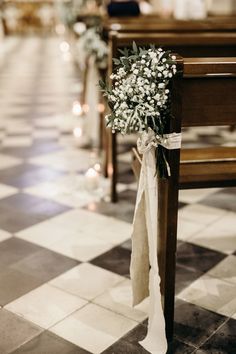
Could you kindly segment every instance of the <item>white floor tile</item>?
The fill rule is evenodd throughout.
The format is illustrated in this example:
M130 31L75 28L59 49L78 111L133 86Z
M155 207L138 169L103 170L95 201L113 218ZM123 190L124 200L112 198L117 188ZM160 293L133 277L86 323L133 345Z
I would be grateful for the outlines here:
M179 199L181 202L190 203L197 203L211 194L214 193L220 189L221 188L211 188L207 189L198 189L180 190L179 193Z
M234 212L226 212L221 218L214 223L214 226L216 230L219 229L227 231L227 233L235 233L235 251L236 249L236 213Z
M55 129L44 129L42 130L38 129L34 131L33 130L32 137L38 139L39 139L43 138L41 139L48 138L58 138L59 136L59 131Z
M0 154L0 159L1 163L0 166L0 170L16 166L22 163L22 159L10 156L4 154Z
M200 222L202 224L206 225L210 224L214 222L223 216L227 213L225 210L206 206L205 205L197 204L192 204L180 209L179 212L179 216L183 219L192 221L196 223Z
M53 218L48 220L40 223L16 233L15 236L25 240L39 245L44 247L48 247L53 244L58 243L64 238L70 238L72 233L75 237L74 233L68 230L66 227L62 227L54 223L53 222Z
M93 225L90 235L88 232L83 232L80 227L80 223L82 223L82 217L78 210L73 210L60 215L16 233L16 236L27 241L35 243L41 246L46 247L54 251L83 262L89 261L114 247L114 242L111 242L110 238L105 240L96 236L96 225L93 218L94 213L90 213L90 218L88 222Z
M22 121L18 123L17 124L15 120L10 120L8 119L6 126L6 131L7 133L20 134L30 134L32 131L32 126L27 123L23 121Z
M19 192L19 190L17 188L3 184L0 184L0 199L8 197L15 194Z
M48 246L52 250L56 252L60 253L64 255L78 260L82 262L86 262L91 260L100 255L110 250L114 245L110 242L102 240L98 238L93 235L89 236L83 233L79 232L69 231L67 236L60 240Z
M9 233L7 231L3 230L0 229L0 242L4 241L10 238L11 237L13 236Z
M120 244L130 238L132 230L132 225L123 221L118 220L114 218L91 212L86 210L79 209L77 210L73 210L63 214L63 215L54 219L58 224L63 225L68 225L68 228L75 231L88 237L94 237L103 241L108 242L114 245Z
M178 223L177 238L180 240L186 241L191 239L194 235L205 228L205 225L199 222L197 222L197 219L195 222L188 220L186 220L179 216Z
M79 232L81 234L86 235L89 237L93 236L98 239L108 242L114 245L116 245L125 241L130 238L132 227L132 225L126 222L118 220L114 218L95 213L86 210L80 209L76 209L78 210L73 210L53 219L59 225L67 225L68 229ZM96 225L96 228L93 227Z
M24 192L41 197L49 199L74 208L82 207L92 202L97 202L101 200L108 192L108 184L106 179L101 177L100 176L99 187L97 190L90 191L86 189L86 176L79 174L73 174L69 175L63 176L52 182L47 182L25 189Z
M124 278L116 274L96 266L87 263L83 263L70 270L56 278L51 281L50 284L59 288L63 290L79 296L84 299L91 300L116 284L124 280Z
M67 340L95 354L99 354L111 345L127 332L134 328L138 323L93 304L89 304L82 309L76 312L50 329L53 332Z
M84 306L86 303L86 301L76 296L74 296L52 286L46 284L32 291L12 302L5 307L8 310L19 315L28 320L38 325L43 328L48 328L64 318L73 312Z
M148 308L149 300L145 299L142 303L134 307L132 305L132 294L131 281L127 279L109 289L99 296L93 300L93 302L112 311L120 314L133 320L140 322L146 319L148 314Z
M219 278L223 280L227 281L236 285L236 256L232 255L229 256L223 260L209 271L208 274L214 277Z
M30 159L29 162L38 165L44 165L49 166L63 170L68 171L86 171L90 167L91 163L91 154L89 151L85 151L73 149L70 149L52 153Z
M236 290L236 284L231 284L225 281L211 277L207 275L203 275L203 276L194 282L187 288L180 293L179 293L177 297L191 303L226 316L232 316L236 311L236 296L235 298Z
M24 136L20 137L19 136L15 137L11 136L11 137L8 136L3 139L2 144L3 147L23 147L30 146L32 143L32 139L33 138Z
M214 223L197 233L191 237L191 243L192 243L211 249L226 253L227 254L231 254L235 251L236 239L236 231L234 230L229 231L220 229L221 228L216 228Z

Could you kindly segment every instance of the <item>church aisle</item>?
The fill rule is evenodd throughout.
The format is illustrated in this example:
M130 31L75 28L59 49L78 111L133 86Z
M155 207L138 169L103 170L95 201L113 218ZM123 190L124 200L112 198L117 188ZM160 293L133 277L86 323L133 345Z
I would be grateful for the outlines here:
M129 163L124 153L122 163L123 174L119 183L120 201L116 206L106 201L106 182L98 193L88 191L84 186L84 173L99 160L95 152L77 148L72 132L74 121L69 113L74 100L78 98L78 76L71 62L63 59L59 39L52 37L9 37L1 43L0 66L0 293L0 353L61 354L139 354L148 353L137 343L146 335L147 301L135 308L131 306L131 290L129 274L129 265L131 249L130 234L136 191L136 186L129 172ZM236 189L189 190L180 192L180 220L177 265L175 332L176 336L174 354L195 353L234 352L236 327L236 245L235 241ZM235 139L235 134L225 131L221 137L217 131L213 139ZM207 143L203 131L194 131ZM188 132L187 139L191 140L193 133Z

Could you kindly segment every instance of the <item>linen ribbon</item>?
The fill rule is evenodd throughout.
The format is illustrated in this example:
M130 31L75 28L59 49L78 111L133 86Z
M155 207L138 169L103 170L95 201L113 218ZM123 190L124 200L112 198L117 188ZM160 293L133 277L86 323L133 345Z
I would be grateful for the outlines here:
M148 332L146 337L140 344L148 351L153 354L166 354L167 350L167 342L165 332L165 322L161 300L159 271L157 255L158 251L158 233L158 183L156 175L156 161L155 150L158 145L161 145L168 149L179 149L181 145L181 134L172 133L162 136L156 136L153 130L149 129L148 133L144 131L138 140L137 145L139 153L143 154L136 204L133 223L131 264L130 269L133 293L133 306L137 305L150 295Z

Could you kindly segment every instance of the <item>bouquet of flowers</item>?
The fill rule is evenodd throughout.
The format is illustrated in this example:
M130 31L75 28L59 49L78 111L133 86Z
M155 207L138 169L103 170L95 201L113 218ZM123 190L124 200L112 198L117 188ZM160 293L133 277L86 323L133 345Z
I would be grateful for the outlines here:
M128 49L120 50L122 56L118 59L113 59L114 63L117 67L110 77L113 82L112 87L108 87L104 82L100 81L100 86L104 94L107 98L111 113L105 117L108 127L111 127L113 133L118 132L122 134L138 133L147 132L151 130L155 133L156 137L162 137L167 133L166 128L171 117L171 105L169 85L170 81L177 72L176 63L176 57L169 52L151 45L149 49L138 47L133 43L132 49ZM166 177L168 171L164 148L156 143L156 151L158 155L158 164L157 169L160 177Z
M93 56L95 57L95 61L99 69L103 69L107 67L108 49L106 42L102 40L101 36L99 33L98 29L96 27L92 27L84 31L84 32L81 36L78 41L78 48L82 49L85 54L86 58Z

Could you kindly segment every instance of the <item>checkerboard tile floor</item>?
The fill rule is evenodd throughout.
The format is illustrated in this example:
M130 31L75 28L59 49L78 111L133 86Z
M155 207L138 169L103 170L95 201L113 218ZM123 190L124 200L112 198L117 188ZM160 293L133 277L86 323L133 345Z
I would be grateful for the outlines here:
M147 353L138 343L146 334L148 301L144 302L135 308L131 306L131 290L129 274L129 265L131 249L130 232L135 200L136 186L130 167L129 147L133 140L124 142L120 149L119 204L113 205L107 201L107 182L101 179L101 187L97 193L88 192L84 185L84 172L99 159L95 152L76 148L74 139L71 132L75 123L69 112L73 101L78 95L78 75L74 70L72 63L63 61L59 51L59 40L55 38L24 38L11 37L1 42L0 70L0 253L0 353L63 354L99 354ZM236 353L236 188L226 189L196 190L180 191L179 234L177 264L175 325L175 341L171 352L180 354L195 353ZM187 145L234 144L236 135L226 127L209 136L206 128L185 131L184 142Z

